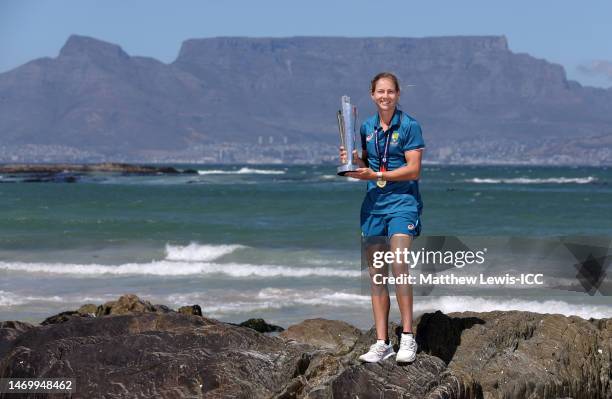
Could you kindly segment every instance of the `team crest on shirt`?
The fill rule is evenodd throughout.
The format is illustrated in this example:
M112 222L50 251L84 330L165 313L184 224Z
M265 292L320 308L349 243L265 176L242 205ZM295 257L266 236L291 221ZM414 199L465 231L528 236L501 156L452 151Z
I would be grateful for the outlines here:
M371 141L372 137L373 139L373 134L371 134L373 133L369 134L366 136L366 140L367 142Z
M396 131L392 133L392 137L391 138L392 144L397 144L398 142L399 136L399 132Z
M407 225L407 228L410 230L414 230L415 227L414 224L411 223Z

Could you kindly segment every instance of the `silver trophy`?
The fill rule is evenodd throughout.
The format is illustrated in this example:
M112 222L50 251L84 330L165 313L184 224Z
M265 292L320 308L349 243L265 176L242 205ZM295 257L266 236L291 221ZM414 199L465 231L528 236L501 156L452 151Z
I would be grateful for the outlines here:
M341 96L341 108L338 112L337 115L341 144L345 149L347 153L346 162L345 162L337 168L337 174L343 176L348 172L355 171L360 167L353 163L353 151L355 148L356 129L357 119L357 108L350 103L350 97L346 96Z

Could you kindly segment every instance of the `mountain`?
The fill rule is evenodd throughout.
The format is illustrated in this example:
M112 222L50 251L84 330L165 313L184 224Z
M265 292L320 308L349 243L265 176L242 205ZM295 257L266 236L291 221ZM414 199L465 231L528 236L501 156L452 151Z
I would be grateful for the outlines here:
M168 65L148 57L130 56L118 46L92 38L73 35L67 41L56 58L39 58L0 75L0 160L33 157L118 160L198 159L220 161L254 159L258 154L287 162L300 156L300 149L305 149L309 157L316 157L319 147L332 157L338 140L335 116L341 94L349 94L359 108L361 119L375 111L369 97L369 80L381 70L396 72L403 86L401 107L421 122L428 148L428 160L444 162L507 162L612 164L612 89L585 87L567 79L563 67L526 55L511 52L505 37L365 38L296 37L292 38L218 38L185 40L175 61Z

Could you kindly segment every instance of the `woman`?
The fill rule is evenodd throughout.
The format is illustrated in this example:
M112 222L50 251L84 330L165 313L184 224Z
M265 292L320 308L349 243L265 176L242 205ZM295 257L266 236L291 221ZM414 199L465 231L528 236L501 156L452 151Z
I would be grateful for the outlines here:
M373 267L371 262L374 252L388 250L392 251L409 249L415 236L419 235L421 227L420 217L422 205L418 187L422 153L424 146L420 127L417 121L397 108L400 92L398 79L391 73L384 72L375 76L371 83L371 97L378 112L363 123L360 130L362 145L361 157L354 151L353 156L360 169L346 174L351 177L368 181L367 192L361 208L361 223L362 237L366 238L367 252L370 259L371 296L377 336L377 342L371 346L368 352L360 356L360 360L367 362L378 362L396 354L388 338L388 319L390 304L389 294L386 284L380 284L380 274L388 276L387 266L380 268ZM395 284L396 296L401 313L403 329L396 361L401 362L412 362L416 356L417 347L412 330L413 304L412 287L408 284ZM395 261L392 266L394 276L408 275L408 265ZM385 244L368 244L368 238L386 237ZM341 161L346 159L346 150L340 146Z

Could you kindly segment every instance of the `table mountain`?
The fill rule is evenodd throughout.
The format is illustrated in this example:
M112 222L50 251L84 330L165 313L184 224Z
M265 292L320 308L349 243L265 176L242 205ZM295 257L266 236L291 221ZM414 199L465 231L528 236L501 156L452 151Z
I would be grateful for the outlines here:
M452 161L457 155L468 161L489 156L504 161L552 158L570 163L612 163L612 89L585 87L567 79L563 67L525 54L511 52L505 37L365 38L313 37L274 38L218 38L185 40L174 63L166 64L148 57L130 56L118 46L92 38L72 35L55 58L39 58L0 75L0 138L5 148L29 145L76 149L109 157L153 157L170 152L178 154L198 146L203 151L221 149L225 143L236 144L235 151L264 143L310 146L338 143L335 116L341 94L349 94L360 109L362 118L375 111L369 97L369 81L379 70L395 71L403 86L401 106L422 123L431 160Z

